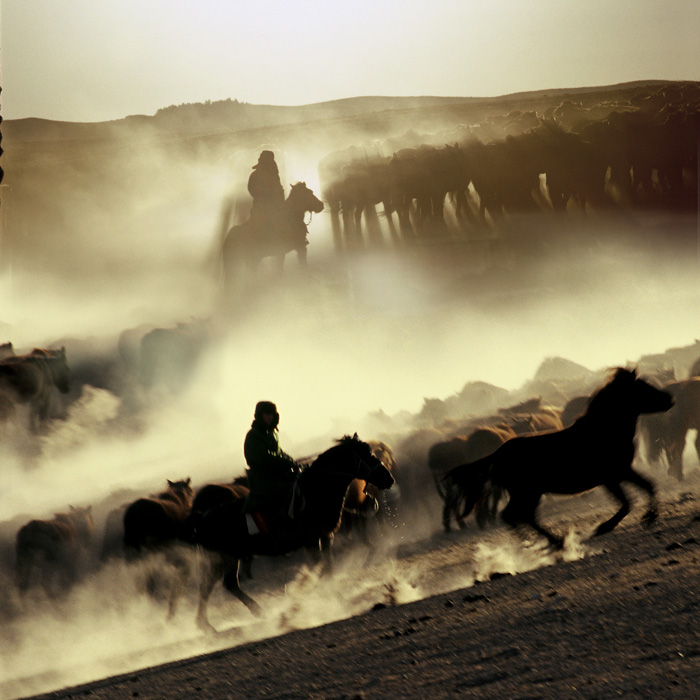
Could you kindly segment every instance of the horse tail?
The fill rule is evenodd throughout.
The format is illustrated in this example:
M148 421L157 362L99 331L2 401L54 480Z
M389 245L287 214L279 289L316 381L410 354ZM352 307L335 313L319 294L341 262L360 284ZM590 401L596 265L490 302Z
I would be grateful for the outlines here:
M461 505L461 518L466 518L476 507L478 516L482 513L483 504L489 500L490 490L490 480L492 465L492 456L490 455L481 459L460 465L449 471L442 480L447 490L454 502L455 508ZM477 517L479 524L483 525L482 517Z

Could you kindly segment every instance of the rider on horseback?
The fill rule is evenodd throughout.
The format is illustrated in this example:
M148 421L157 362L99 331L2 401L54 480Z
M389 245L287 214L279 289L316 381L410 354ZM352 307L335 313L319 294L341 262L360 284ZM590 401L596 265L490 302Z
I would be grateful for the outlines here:
M284 191L280 179L278 167L273 152L268 150L263 150L260 154L257 164L253 166L253 170L248 181L248 190L253 199L250 218L251 222L257 230L260 236L270 239L273 226L280 220L284 202Z
M248 467L247 474L250 492L243 510L253 522L258 531L265 534L269 529L276 530L275 537L293 515L298 503L293 503L298 496L295 490L299 467L293 458L280 448L277 427L280 418L275 403L262 401L256 405L253 423L245 438L244 453Z

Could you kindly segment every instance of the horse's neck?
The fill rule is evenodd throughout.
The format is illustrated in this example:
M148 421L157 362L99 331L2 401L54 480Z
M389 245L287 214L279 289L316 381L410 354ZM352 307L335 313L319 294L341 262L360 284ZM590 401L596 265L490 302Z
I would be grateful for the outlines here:
M303 220L305 214L307 210L305 206L300 199L292 194L285 201L285 208L290 219L297 220L295 219Z
M348 487L354 477L350 469L344 470L340 466L339 471L324 468L325 464L321 463L311 467L302 474L301 481L302 492L306 501L304 514L308 520L317 519L336 523L340 518ZM318 459L326 459L322 457Z
M605 435L607 439L611 438L618 438L621 440L627 440L634 436L636 429L639 414L633 412L617 411L608 409L604 410L593 407L593 410L589 409L574 425L578 424L583 427L593 429Z

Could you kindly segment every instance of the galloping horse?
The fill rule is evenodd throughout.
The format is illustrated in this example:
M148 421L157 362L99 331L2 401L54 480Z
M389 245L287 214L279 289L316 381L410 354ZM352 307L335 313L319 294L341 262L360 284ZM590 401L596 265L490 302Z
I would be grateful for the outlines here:
M306 267L306 248L308 244L307 236L308 230L304 220L306 212L318 213L323 210L323 202L314 195L304 182L293 184L277 221L273 222L273 232L261 232L251 219L230 229L226 235L222 248L224 279L224 283L227 287L234 280L236 268L242 263L253 271L264 257L277 257L279 270L282 271L285 255L291 251L296 251L299 262L302 267Z
M456 519L457 524L460 529L465 527L464 516L459 512L460 496L459 491L452 483L445 483L444 478L449 469L466 462L474 462L494 452L507 440L517 435L506 423L476 427L468 436L458 436L448 441L437 443L431 447L428 453L429 468L438 492L443 501L442 523L445 532L450 532L452 516ZM501 493L489 494L492 508L495 508ZM481 522L483 512L480 508L477 512Z
M349 484L343 508L342 532L351 535L356 531L360 539L367 547L372 547L369 536L368 528L370 521L376 520L383 521L388 518L393 518L395 514L394 510L395 504L399 496L397 487L393 488L391 492L381 491L373 484L361 479L355 479ZM373 453L392 474L396 479L397 463L393 451L390 446L381 441L370 440L368 443ZM387 497L394 496L391 503L387 503Z
M91 507L75 508L71 506L69 512L56 514L53 520L33 520L21 527L16 536L16 584L23 595L35 581L39 583L48 597L54 597L67 591L79 578L81 558L87 552L94 532L94 523ZM35 571L38 577L33 576Z
M58 350L36 349L29 354L17 356L10 356L0 360L0 395L6 396L6 401L16 404L26 404L30 407L29 428L34 433L39 433L50 413L52 391L54 387L66 395L70 390L70 371L67 362L65 348Z
M536 518L536 509L544 493L573 494L584 492L602 484L620 504L620 508L612 517L598 526L594 535L601 535L613 529L629 512L630 506L620 482L630 482L647 492L649 502L645 520L650 523L658 516L654 484L633 470L636 425L640 414L669 411L673 404L672 395L637 377L636 371L617 368L613 378L592 397L585 413L568 428L538 434L518 436L507 441L492 454L479 460L453 468L445 478L458 489L463 503L463 517L468 514L493 486L505 489L511 498L501 514L504 521L514 527L524 523L545 537L556 547L561 547L564 541L540 525Z
M124 532L123 539L125 547L133 553L146 549L153 549L177 541L181 527L190 513L195 492L190 485L190 478L175 482L168 480L168 490L154 496L139 499L130 504L124 512L123 518Z
M395 482L391 473L373 453L369 445L355 436L338 439L337 444L319 455L314 462L301 473L298 483L306 506L289 523L286 546L271 543L265 534L249 535L241 500L235 500L203 513L193 513L185 536L188 541L219 556L203 573L200 585L197 621L201 628L211 628L207 618L207 603L215 584L222 578L224 587L255 614L262 612L260 606L241 589L238 575L240 559L253 555L278 555L304 547L330 557L330 544L340 525L343 507L348 486L353 479L362 479L382 489L387 489Z
M163 492L152 497L138 499L129 505L123 513L123 543L126 556L132 560L144 553L163 552L166 560L175 570L175 575L168 585L170 589L168 599L168 617L172 617L181 591L185 587L190 575L190 561L181 551L179 538L182 527L191 511L194 495L189 478L175 482L168 480L168 488ZM151 576L147 585L150 594L154 594L157 587Z

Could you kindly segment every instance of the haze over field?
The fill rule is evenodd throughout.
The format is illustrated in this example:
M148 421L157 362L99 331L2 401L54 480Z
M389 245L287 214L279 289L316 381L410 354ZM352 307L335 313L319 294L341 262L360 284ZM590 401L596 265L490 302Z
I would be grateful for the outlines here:
M467 584L496 570L520 571L554 562L544 554L519 549L506 538L486 541L469 562L457 543L432 552L429 538L439 530L439 504L422 457L408 466L419 504L385 542L384 558L366 579L354 575L363 565L350 555L333 580L320 581L305 569L258 564L265 577L249 584L271 607L270 619L253 631L247 612L216 592L212 618L225 638L202 642L194 628L192 591L173 625L166 624L164 607L143 594L144 571L131 572L119 561L97 569L64 600L52 606L38 593L23 604L12 584L14 536L23 522L89 503L96 511L99 550L106 513L124 501L164 489L166 479L227 480L244 472L243 441L257 400L270 399L280 407L282 446L297 458L319 452L345 433L397 443L419 430L441 427L425 410L432 400L451 400L469 383L488 382L506 404L530 398L530 382L545 359L559 356L596 372L696 342L700 283L700 230L696 174L683 148L681 176L669 185L657 164L648 188L625 192L605 169L607 205L575 198L555 213L551 199L476 219L481 199L473 184L465 186L475 219L459 220L454 191L445 198L444 226L421 228L418 201L412 211L412 237L377 203L377 222L362 213L363 245L353 245L347 223L340 234L318 165L331 154L361 154L342 167L388 161L402 149L428 153L474 137L510 145L533 123L571 127L576 117L600 124L614 111L620 120L643 111L691 119L700 93L700 12L689 2L464 2L404 3L397 19L395 2L340 4L259 2L247 9L216 3L77 1L0 0L3 80L2 236L0 240L0 344L11 340L17 353L65 345L76 382L38 437L24 430L25 406L0 425L3 495L0 519L0 672L20 684L0 687L0 697L12 697L356 614L379 601L404 602ZM326 199L324 212L308 217L308 272L289 254L281 277L268 259L254 275L235 279L232 291L222 289L220 249L227 230L247 217L247 179L262 149L275 151L286 194L298 180ZM205 320L209 329L196 364L176 369L149 391L129 361L147 331ZM571 559L587 554L573 532L565 555ZM547 177L535 174L537 196L547 191ZM405 95L406 99L347 99L365 95ZM398 546L422 550L397 559Z

